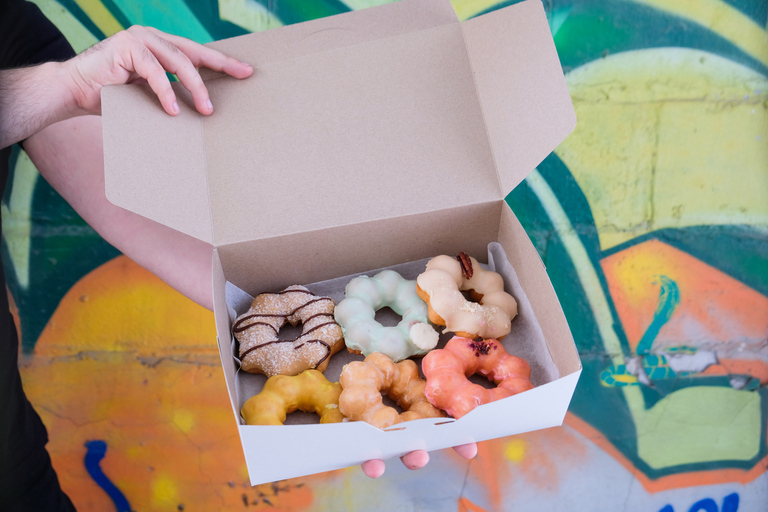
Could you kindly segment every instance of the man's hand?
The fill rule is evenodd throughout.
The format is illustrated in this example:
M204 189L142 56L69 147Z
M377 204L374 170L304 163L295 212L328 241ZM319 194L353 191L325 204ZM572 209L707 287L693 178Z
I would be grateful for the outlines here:
M410 470L422 469L429 461L429 453L423 450L416 450L401 457L401 462ZM367 461L360 466L365 474L371 478L377 478L383 475L385 471L385 465L384 461L377 459ZM477 443L468 443L470 444L461 445L453 448L459 455L468 460L474 458L477 454Z
M178 114L179 108L166 71L175 74L183 85L190 91L197 110L206 115L213 112L208 92L196 68L205 67L239 78L246 78L254 72L251 66L187 39L166 34L153 28L135 26L112 36L66 62L50 62L38 66L0 71L0 148L24 140L53 124L73 117L101 113L100 91L105 86L146 81L158 97L165 111L172 115Z
M208 115L214 111L207 90L197 70L202 67L225 73L240 79L250 76L253 71L251 66L182 37L170 35L150 27L133 26L97 44L64 64L72 81L72 95L76 106L84 114L99 114L101 109L100 92L104 86L146 81L159 99L165 111L172 116L178 114L179 107L166 72L175 74L183 85L190 91L198 112Z

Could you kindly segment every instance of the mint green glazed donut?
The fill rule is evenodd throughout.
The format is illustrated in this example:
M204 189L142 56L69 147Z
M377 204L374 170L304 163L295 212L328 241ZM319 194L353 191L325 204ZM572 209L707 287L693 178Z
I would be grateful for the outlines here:
M372 277L360 276L350 280L345 289L345 298L336 306L334 314L336 321L342 328L347 348L353 352L361 352L365 357L375 352L384 353L395 362L400 361L412 356L425 354L436 346L439 335L428 322L428 313L427 304L416 294L416 280L407 280L395 271L385 270ZM396 326L385 327L375 320L376 311L387 306L403 318Z

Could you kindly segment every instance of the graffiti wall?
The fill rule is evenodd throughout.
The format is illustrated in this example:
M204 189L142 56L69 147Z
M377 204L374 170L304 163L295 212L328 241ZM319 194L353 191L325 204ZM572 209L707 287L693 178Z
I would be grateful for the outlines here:
M212 315L184 298L103 242L40 178L24 153L14 153L11 180L3 201L3 258L22 341L22 374L27 392L51 431L50 451L63 486L81 511L165 510L404 511L618 510L654 512L747 512L768 510L768 85L768 3L761 0L543 0L578 118L578 128L507 198L545 262L573 332L585 368L563 427L480 443L478 458L467 463L449 450L433 453L429 466L413 473L391 460L384 478L370 481L356 468L253 487L248 482L217 353ZM380 4L387 0L35 0L79 51L132 24L143 24L205 42ZM454 0L455 11L462 20L513 3L488 0Z

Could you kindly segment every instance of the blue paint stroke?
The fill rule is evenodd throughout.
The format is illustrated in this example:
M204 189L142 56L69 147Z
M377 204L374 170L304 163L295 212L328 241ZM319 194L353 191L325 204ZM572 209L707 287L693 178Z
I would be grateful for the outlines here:
M650 353L650 349L662 326L667 323L675 309L680 304L680 292L676 282L669 278L663 275L659 277L661 284L658 303L651 322L638 344L636 351L637 355L646 355Z
M737 493L733 493L726 496L723 501L722 508L722 512L737 512L739 504L739 496Z
M689 511L690 512L718 512L718 507L714 500L710 498L705 498L693 504Z
M117 512L131 512L130 506L127 500L120 490L113 484L103 472L99 464L106 454L107 446L106 442L99 440L94 440L84 443L87 450L84 460L86 469L95 482L103 489L112 500L115 506Z

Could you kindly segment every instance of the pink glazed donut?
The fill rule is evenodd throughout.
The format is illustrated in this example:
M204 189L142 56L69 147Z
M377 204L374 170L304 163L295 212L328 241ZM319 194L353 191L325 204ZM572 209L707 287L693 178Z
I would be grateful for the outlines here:
M509 354L496 339L476 340L455 336L447 344L445 348L431 351L422 360L422 370L426 379L425 395L431 404L458 419L480 405L505 398L533 388L530 378L531 371L528 363L523 359ZM477 372L497 384L497 388L487 389L469 381L468 377Z

